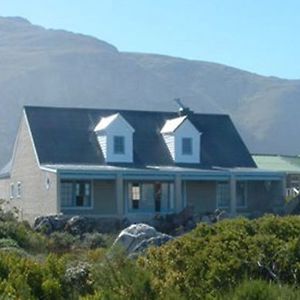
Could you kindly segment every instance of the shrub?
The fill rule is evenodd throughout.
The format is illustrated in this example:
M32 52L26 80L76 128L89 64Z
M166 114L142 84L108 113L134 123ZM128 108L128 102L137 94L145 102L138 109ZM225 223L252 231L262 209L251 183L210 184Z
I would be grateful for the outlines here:
M4 248L8 247L19 248L19 247L18 243L14 240L10 238L1 238L0 241L0 248Z
M220 299L229 300L296 300L300 299L300 292L291 287L284 285L285 286L280 286L276 284L269 283L265 281L257 280L247 280L235 288L234 291L225 296L220 296Z
M76 240L76 237L68 233L64 232L54 232L49 236L48 240L47 245L48 250L55 253L63 253L67 252L71 250Z
M103 234L96 232L94 233L87 233L83 235L83 238L81 242L80 240L80 245L85 248L91 249L102 248L107 247L106 238Z
M300 284L300 265L299 261L300 255L300 217L283 217L266 216L253 221L243 219L225 220L212 226L201 224L193 231L159 248L150 248L146 255L138 259L139 266L152 274L154 288L160 293L165 289L178 289L181 294L190 299L205 299L205 297L216 297L219 291L226 291L238 285L245 276L256 279L271 280L288 284Z

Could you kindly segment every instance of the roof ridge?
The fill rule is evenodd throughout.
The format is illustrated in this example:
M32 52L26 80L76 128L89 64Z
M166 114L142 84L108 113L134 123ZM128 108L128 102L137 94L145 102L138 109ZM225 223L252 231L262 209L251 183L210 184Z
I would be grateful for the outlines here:
M137 109L133 109L113 108L89 107L77 107L55 106L49 106L29 105L24 105L23 108L24 110L37 109L61 110L76 110L81 111L79 110L86 111L102 111L119 113L126 112L147 113L152 113L171 114L178 115L178 111L176 110L173 111L169 110L153 110ZM207 113L193 112L193 114L198 115L208 116L229 117L229 114L221 113Z

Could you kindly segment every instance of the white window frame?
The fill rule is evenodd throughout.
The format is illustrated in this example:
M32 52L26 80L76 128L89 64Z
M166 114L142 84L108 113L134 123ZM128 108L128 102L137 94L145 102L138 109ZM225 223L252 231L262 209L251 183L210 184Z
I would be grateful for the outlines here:
M181 142L181 154L184 155L192 156L193 154L193 138L191 137L182 137ZM187 152L183 151L185 150L184 145L185 144L184 141L187 142L188 140L189 150L191 150Z
M17 194L16 192L16 196L19 200L21 198L22 190L22 183L19 181L18 180L16 190Z
M113 151L114 155L124 155L125 153L125 136L120 135L117 135L113 136ZM115 151L117 150L116 147L116 141L118 138L121 142L122 140L122 144L121 144L123 149L121 150L123 151Z
M11 183L10 186L10 199L14 199L15 193L15 188L14 183Z

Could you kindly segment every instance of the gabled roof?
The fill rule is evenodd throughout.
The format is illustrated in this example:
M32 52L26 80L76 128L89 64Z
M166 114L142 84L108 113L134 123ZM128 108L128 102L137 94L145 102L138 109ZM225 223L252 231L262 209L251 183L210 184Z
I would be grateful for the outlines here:
M166 122L161 130L161 133L171 133L175 132L178 127L187 119L187 116L180 116L166 121Z
M258 167L262 169L276 171L280 171L288 173L299 173L300 175L300 157L298 156L281 155L261 154L253 154L252 156Z
M94 129L101 118L105 118L118 113L134 128L135 132L133 140L133 162L129 164L136 167L150 166L174 166L175 164L160 132L167 120L177 118L177 112L160 112L140 111L93 109L58 108L40 107L25 107L25 111L40 164L72 164L95 165L106 165L102 152L98 144ZM224 167L256 167L249 152L228 115L202 114L189 114L189 119L198 131L202 132L201 143L201 164L189 164L188 167L203 168L210 168L215 166Z
M102 117L100 121L97 125L94 130L96 132L103 131L107 130L112 123L118 119L121 119L133 132L134 130L134 129L124 119L120 113L116 113L112 115L107 117Z
M102 117L100 121L96 127L95 127L94 131L101 131L107 129L108 126L117 118L119 114L118 113L107 117Z

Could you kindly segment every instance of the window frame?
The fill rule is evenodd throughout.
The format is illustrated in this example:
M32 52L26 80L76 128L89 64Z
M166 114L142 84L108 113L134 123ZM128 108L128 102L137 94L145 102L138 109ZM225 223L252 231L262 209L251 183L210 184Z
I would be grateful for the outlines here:
M182 137L181 142L181 154L184 155L189 155L189 156L193 155L193 138L191 137ZM189 142L188 143L188 144L185 143Z
M125 136L118 135L114 135L116 136L113 136L113 154L116 155L124 155L125 153ZM121 148L118 148L119 147Z
M61 203L60 205L62 209L71 209L75 210L88 209L93 209L94 207L93 182L92 180L67 180L67 179L61 181L61 185L60 192ZM78 194L77 196L77 184L84 184L84 185L88 184L89 186L89 205L84 206L76 205L78 199L75 198L79 196ZM70 184L72 185L71 190L72 197L71 198L71 206L69 205L64 206L63 204L62 197L62 187L64 183ZM84 189L84 194L86 191L84 187Z
M132 182L130 186L131 206L132 210L136 210L140 209L140 204L142 193L142 186L140 183Z
M217 184L216 189L216 204L217 208L224 209L229 209L230 205L230 186L228 182L224 181L225 182L220 181L215 184ZM221 201L220 202L220 197L225 195L229 198L227 199L225 199L227 203L228 204L223 205ZM222 190L219 189L222 187ZM224 189L226 186L226 190ZM224 199L223 202L225 202Z
M14 199L15 197L15 186L13 182L11 183L10 184L10 199Z
M20 199L22 194L22 182L18 181L17 183L16 190L16 198Z

